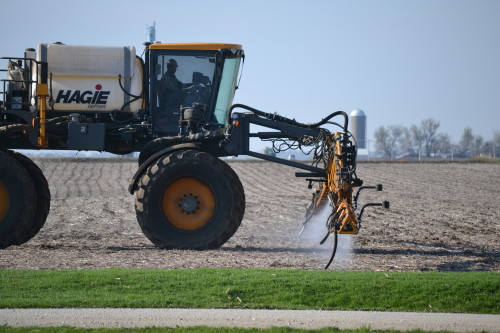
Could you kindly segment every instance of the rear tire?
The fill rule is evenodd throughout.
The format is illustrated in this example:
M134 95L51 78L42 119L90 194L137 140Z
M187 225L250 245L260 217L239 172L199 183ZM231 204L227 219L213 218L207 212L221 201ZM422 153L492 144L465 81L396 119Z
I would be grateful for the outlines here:
M146 173L140 180L138 189L136 193L136 211L138 222L144 233L155 245L163 249L188 249L201 250L218 248L231 238L239 227L244 214L245 202L243 187L236 173L224 162L208 153L192 150L175 152L161 158L149 167Z
M50 210L50 204L51 196L48 183L42 171L31 159L20 153L12 151L8 151L15 159L23 165L32 179L36 192L36 196L37 196L35 213L30 228L27 228L18 240L16 244L17 245L23 244L33 238L41 229L45 223Z
M0 151L0 250L9 246L20 244L21 240L25 238L26 231L31 228L32 221L35 214L36 206L36 191L32 180L27 170L12 156L4 151Z

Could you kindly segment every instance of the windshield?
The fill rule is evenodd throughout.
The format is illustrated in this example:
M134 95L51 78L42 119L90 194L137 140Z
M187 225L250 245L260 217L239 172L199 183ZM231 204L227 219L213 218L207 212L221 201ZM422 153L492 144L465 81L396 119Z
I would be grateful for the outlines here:
M203 104L209 111L213 104L213 84L215 69L215 56L214 52L198 52L194 54L180 54L163 52L158 54L154 59L154 74L152 78L155 82L156 88L153 93L153 101L155 105L156 112L155 116L157 125L163 128L162 123L169 124L174 124L179 120L180 108L191 106L195 103Z
M241 57L234 58L226 58L223 69L222 77L214 113L218 123L225 124L227 120L229 107L231 106L234 96L237 83L237 78L240 64L241 60Z

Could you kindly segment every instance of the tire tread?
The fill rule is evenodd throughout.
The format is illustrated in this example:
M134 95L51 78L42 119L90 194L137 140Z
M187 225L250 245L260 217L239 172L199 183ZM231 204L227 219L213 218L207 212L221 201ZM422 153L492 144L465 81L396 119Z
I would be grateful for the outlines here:
M201 250L214 249L218 248L226 242L232 237L239 227L244 214L245 204L245 199L243 187L236 173L223 161L207 153L194 150L182 150L162 157L149 167L144 176L140 179L135 202L136 211L138 222L144 234L156 245L164 249L188 249ZM201 237L200 238L192 237L187 242L180 245L173 239L167 239L159 234L154 225L149 219L148 208L155 203L150 201L157 199L148 195L149 188L160 181L162 172L170 168L181 168L186 164L194 165L198 168L209 168L210 172L214 172L221 181L217 186L222 186L232 199L231 208L222 212L221 220L226 221L223 223L215 223L216 229L211 238ZM175 238L174 234L171 238Z

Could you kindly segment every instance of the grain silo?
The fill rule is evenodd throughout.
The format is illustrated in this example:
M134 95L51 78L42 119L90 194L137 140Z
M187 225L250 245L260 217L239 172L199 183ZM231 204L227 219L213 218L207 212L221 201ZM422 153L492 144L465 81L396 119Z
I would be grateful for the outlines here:
M367 139L366 120L366 116L363 110L359 109L354 109L350 114L350 130L354 137L356 141L357 147L360 149L367 149Z

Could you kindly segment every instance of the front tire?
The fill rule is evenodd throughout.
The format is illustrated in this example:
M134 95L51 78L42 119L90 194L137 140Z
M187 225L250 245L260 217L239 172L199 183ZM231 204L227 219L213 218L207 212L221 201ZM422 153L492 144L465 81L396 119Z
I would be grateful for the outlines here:
M174 152L161 158L149 167L145 175L140 179L139 188L136 192L136 211L138 222L144 233L155 245L163 249L188 249L201 250L218 248L231 238L238 228L244 215L245 203L245 197L242 185L236 173L224 162L208 153L191 150Z
M13 157L8 153L0 151L0 250L9 246L19 244L25 238L26 232L31 226L32 220L35 214L37 199L34 184L27 170Z

